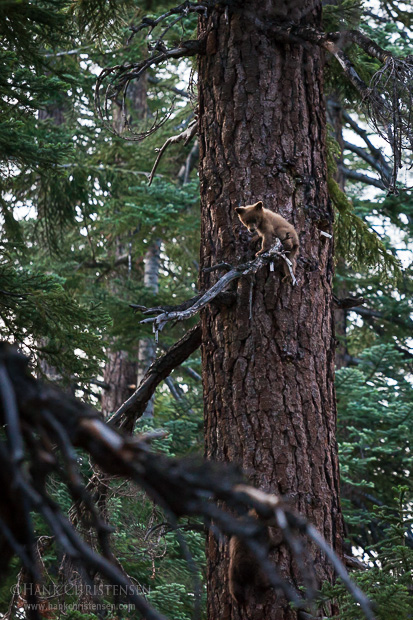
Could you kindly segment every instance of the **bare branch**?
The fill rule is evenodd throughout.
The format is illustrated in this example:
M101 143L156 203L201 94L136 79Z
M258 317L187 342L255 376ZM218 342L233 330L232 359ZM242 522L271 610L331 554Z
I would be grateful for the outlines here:
M339 168L343 173L345 177L352 180L361 182L378 188L383 190L387 189L383 182L381 180L377 179L356 171L340 165Z
M32 575L34 585L39 584L39 576L33 572L33 559L27 553L36 535L32 521L22 529L20 520L16 520L20 505L15 496L20 496L28 511L41 514L58 543L82 575L98 574L110 583L121 586L126 597L136 605L138 613L149 620L165 620L136 590L128 577L116 563L105 539L107 532L101 531L105 556L93 550L50 495L47 472L59 474L61 461L64 465L66 489L72 499L86 498L85 508L90 518L89 527L96 535L102 527L77 463L75 448L80 448L90 455L96 465L110 475L122 476L135 482L161 507L174 530L180 530L176 520L181 516L201 517L205 525L218 535L236 536L248 547L271 585L279 590L299 609L306 610L309 606L297 590L283 578L279 569L268 557L268 546L262 534L270 523L279 529L284 542L291 550L293 559L307 573L302 575L303 584L307 582L312 572L310 550L305 537L309 538L325 554L368 619L373 620L370 603L352 582L337 556L313 527L281 498L263 492L243 483L243 478L234 467L208 462L198 463L174 459L150 452L144 437L132 438L121 434L103 421L94 409L49 385L41 384L28 373L26 360L4 344L0 349L3 372L0 383L0 424L5 425L5 407L11 406L13 415L20 421L18 432L24 436L24 465L12 458L16 448L4 439L0 441L0 473L2 488L0 530L3 540L2 550L8 544ZM10 553L0 556L0 569L6 570ZM253 507L259 519L244 514ZM6 433L10 434L10 426L4 426Z
M360 306L364 304L366 300L362 297L348 297L339 299L337 296L333 295L334 307L340 309L351 309Z
M225 274L208 290L200 297L188 308L184 310L168 311L162 313L155 317L143 319L140 323L153 323L154 332L161 331L166 324L171 321L181 321L189 318L195 315L204 307L215 299L218 295L222 293L231 282L243 276L255 273L265 265L270 263L271 264L278 258L284 260L289 270L293 286L297 283L291 267L291 262L283 251L278 251L273 248L269 252L260 255L250 262L233 267ZM220 268L224 265L220 264L215 268ZM281 247L279 243L274 247Z
M114 414L110 419L109 423L129 432L132 432L135 422L144 412L147 404L155 391L156 387L171 373L173 369L181 365L201 344L201 328L199 324L193 328L164 354L160 357L150 366L137 390L132 395Z
M413 322L410 318L406 318L405 320L398 315L392 314L387 315L379 311L374 310L370 308L365 308L357 307L352 310L361 316L365 317L381 319L401 326L402 327L407 327L413 330Z
M159 129L168 119L173 111L171 107L160 120L158 111L149 128L140 132L134 132L129 127L126 115L126 106L125 101L129 85L132 80L138 81L150 67L156 66L170 59L176 59L204 53L205 47L205 41L200 39L181 42L178 48L166 49L163 44L158 47L155 46L155 51L147 58L138 63L120 65L104 68L97 78L95 90L95 105L97 113L108 131L126 140L141 141ZM118 131L111 122L108 101L123 98L122 109L124 121L124 130L129 129L127 133ZM102 101L102 90L104 91L103 102Z
M289 528L295 529L307 536L316 543L319 548L326 556L333 566L337 574L342 580L345 586L354 599L359 604L365 615L370 620L374 620L370 601L358 587L351 580L342 562L314 527L299 515L295 514L291 511L287 513L283 506L280 507L280 498L262 492L254 488L243 485L238 485L237 490L249 497L254 501L254 509L265 518L268 524L274 521L283 532L285 540L288 540L290 535ZM265 507L273 512L273 518L269 518L267 513L262 509ZM282 514L282 519L278 518L280 513Z
M343 145L345 149L349 150L357 155L365 161L374 169L380 174L384 182L388 184L391 179L391 170L386 163L385 167L382 160L377 158L373 155L369 153L361 147L348 142L344 141Z
M350 126L355 132L358 135L363 139L367 146L369 150L376 159L381 161L383 167L387 167L388 171L390 169L386 161L380 148L374 146L374 145L369 138L366 130L360 127L348 113L347 111L340 106L342 115L344 119Z
M182 133L178 134L167 139L163 146L158 150L158 154L151 172L149 176L148 185L151 185L154 176L158 165L163 155L166 150L171 144L175 144L183 141L185 146L189 143L192 138L196 135L197 131L197 119L194 119Z

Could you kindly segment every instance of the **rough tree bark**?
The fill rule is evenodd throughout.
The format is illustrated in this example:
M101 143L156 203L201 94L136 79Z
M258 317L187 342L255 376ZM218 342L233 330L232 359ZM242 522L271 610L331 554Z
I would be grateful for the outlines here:
M320 229L332 234L333 213L327 191L325 144L326 125L323 95L323 54L317 46L275 42L256 30L253 17L320 26L321 3L315 0L284 2L251 0L237 3L233 10L216 9L210 18L200 20L200 35L207 33L207 54L199 61L199 133L202 230L200 286L209 287L221 274L203 273L202 269L223 261L231 263L252 257L251 241L235 214L233 207L262 199L265 206L279 212L294 224L300 236L301 247L297 270L298 286L282 281L282 274L264 267L253 282L252 317L248 316L251 281L242 277L237 284L236 305L218 310L210 307L202 311L202 348L205 415L206 455L209 459L237 462L244 468L252 483L265 490L288 495L295 506L310 519L336 551L341 551L342 525L339 495L334 378L334 346L332 320L332 241L320 234ZM282 598L270 591L262 602L251 597L244 611L231 601L228 592L228 544L208 538L208 615L209 619L289 620L297 617ZM298 586L300 579L287 549L280 547L274 556L283 574ZM332 571L319 552L314 559L319 582L333 579Z

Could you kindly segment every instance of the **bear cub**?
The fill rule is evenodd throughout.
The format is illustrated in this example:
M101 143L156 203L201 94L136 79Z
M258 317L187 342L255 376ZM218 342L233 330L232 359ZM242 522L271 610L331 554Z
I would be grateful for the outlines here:
M295 274L296 264L296 259L299 248L299 240L298 235L294 227L280 215L273 212L263 207L263 202L259 200L256 204L239 207L235 209L241 222L250 232L255 234L262 239L261 249L255 254L257 256L266 252L273 246L276 238L281 241L283 248L292 264L292 268L293 274ZM283 264L286 277L290 275L287 265Z

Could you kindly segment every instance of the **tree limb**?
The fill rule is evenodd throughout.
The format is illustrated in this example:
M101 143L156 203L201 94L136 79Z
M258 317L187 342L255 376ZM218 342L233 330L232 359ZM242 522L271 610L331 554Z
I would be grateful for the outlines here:
M354 308L360 306L364 304L366 300L362 297L348 297L339 299L336 295L333 295L333 299L334 307L338 309L345 309L345 310Z
M382 161L369 153L361 147L348 142L344 141L343 145L345 150L346 149L356 154L370 165L374 169L380 174L384 182L388 184L391 179L391 171L387 164L384 168Z
M346 178L379 188L385 191L386 187L382 181L365 174L357 172L358 171L353 170L341 165L338 166Z
M181 321L189 318L195 315L204 307L215 299L218 295L222 293L231 282L243 276L255 273L266 264L273 263L275 258L281 258L287 264L292 280L292 284L296 285L296 280L291 268L291 263L286 254L282 251L278 251L273 248L269 252L260 255L250 262L233 267L225 274L209 289L198 298L191 306L184 310L167 311L162 313L155 317L143 319L140 323L153 323L154 332L161 331L166 324L171 321ZM276 247L281 247L278 243ZM229 267L225 263L225 268ZM217 268L224 265L218 265ZM211 271L214 267L208 269Z
M409 319L404 320L398 316L393 314L387 316L383 313L369 308L362 307L358 307L351 310L355 312L361 316L381 319L400 326L405 328L407 327L413 330L413 320Z
M158 165L163 155L166 150L171 144L175 144L183 141L185 146L189 143L192 138L196 135L197 131L197 121L195 118L182 133L178 134L167 139L163 146L158 150L158 155L156 159L151 172L149 176L148 185L151 185L154 176Z
M132 432L136 421L143 413L156 388L173 370L184 362L201 344L201 330L200 323L190 330L162 356L155 360L146 373L141 383L137 389L132 395L112 416L109 420L109 424L113 425L128 432Z
M379 161L383 169L386 173L389 177L391 174L391 169L386 160L381 149L377 147L373 144L369 138L366 130L360 127L348 113L345 109L341 108L341 113L344 120L348 123L355 133L361 137L364 141L369 150L376 160Z

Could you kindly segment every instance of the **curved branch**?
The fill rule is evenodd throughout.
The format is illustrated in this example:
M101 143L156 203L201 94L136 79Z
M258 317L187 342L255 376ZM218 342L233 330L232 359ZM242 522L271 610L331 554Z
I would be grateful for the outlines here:
M343 173L345 177L352 180L357 181L376 187L383 190L387 189L382 181L369 176L350 169L340 165L339 168Z
M163 155L166 150L171 144L175 144L183 141L185 146L189 143L192 138L196 135L197 131L197 119L191 121L185 131L181 133L171 137L167 139L163 146L158 150L158 155L156 159L151 172L149 176L148 185L151 185L153 179L158 165Z
M125 110L125 100L129 84L133 80L139 80L148 69L158 65L170 59L176 59L201 54L205 52L205 39L182 41L178 47L169 50L161 43L155 46L155 52L149 57L138 63L108 67L102 70L97 79L95 90L95 107L99 117L110 132L126 140L141 141L159 129L168 119L172 112L172 108L168 110L160 120L157 113L151 127L143 132L123 134L116 130L110 120L108 102L122 96L123 102L122 108L124 117L124 128L128 127ZM101 100L101 91L106 80L110 80L104 91L104 101Z

